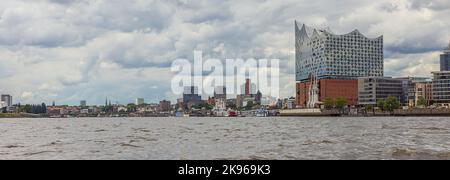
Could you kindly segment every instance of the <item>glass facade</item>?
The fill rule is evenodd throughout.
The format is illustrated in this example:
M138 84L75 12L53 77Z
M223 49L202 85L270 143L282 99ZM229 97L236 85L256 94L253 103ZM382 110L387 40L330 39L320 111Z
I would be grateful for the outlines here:
M447 53L440 55L440 67L441 71L450 71L450 52L447 52Z
M387 77L362 77L358 79L358 104L363 105L371 104L374 105L376 104L378 100L385 99L391 96L396 98L403 104L407 104L408 84L410 80L406 79L398 79Z
M434 77L433 82L433 99L435 103L441 104L446 103L450 103L450 71L442 71L438 72L433 72Z
M327 78L340 79L356 79L359 77L380 77L384 75L383 38L382 36L372 39L366 37L356 30L350 33L343 35L337 35L333 34L328 30L324 30L312 29L304 25L299 29L296 22L295 26L296 36L296 80L301 82L309 79L310 75L314 75L319 79Z

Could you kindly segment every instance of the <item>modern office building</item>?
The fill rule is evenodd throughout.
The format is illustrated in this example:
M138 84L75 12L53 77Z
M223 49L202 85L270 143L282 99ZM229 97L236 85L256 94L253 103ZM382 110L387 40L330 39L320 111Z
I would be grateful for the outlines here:
M420 98L425 98L426 102L426 106L428 106L432 104L432 78L430 77L401 77L395 79L400 79L404 80L405 86L404 85L405 97L410 107L414 107L418 105L418 100L419 102Z
M405 87L408 83L409 80L392 78L390 77L362 77L358 79L358 105L376 105L377 101L385 99L391 96L397 98L403 105L408 103L406 98L408 93Z
M1 97L1 101L4 102L4 106L9 107L13 105L12 100L12 96L7 94L2 94Z
M135 104L137 105L141 105L145 104L145 99L143 98L137 98Z
M450 42L448 46L444 51L444 53L440 55L440 71L450 71Z
M434 76L433 81L433 102L438 105L441 106L450 106L450 71L440 71L436 72L432 72L433 76Z
M86 100L82 100L81 102L80 100L80 107L86 107L87 105L87 104Z
M345 97L349 101L351 105L355 105L358 97L357 90L359 77L382 77L384 73L383 40L383 36L374 39L368 38L356 30L347 34L341 35L333 34L330 30L310 28L304 24L300 30L296 22L295 25L296 69L297 93L297 105L304 107L311 107L327 98Z

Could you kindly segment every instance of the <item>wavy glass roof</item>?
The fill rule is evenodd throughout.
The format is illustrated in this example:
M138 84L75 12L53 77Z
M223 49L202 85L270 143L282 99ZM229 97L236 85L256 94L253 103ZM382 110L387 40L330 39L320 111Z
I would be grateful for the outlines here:
M303 24L301 28L299 28L297 22L295 21L296 32L299 37L300 40L303 41L307 39L310 39L319 36L328 35L336 37L340 37L350 36L356 34L365 38L369 40L378 40L384 37L382 36L380 36L376 38L370 38L362 34L359 30L355 29L355 30L349 33L340 35L333 33L329 27L328 27L324 29L320 29L312 27L310 27L305 24ZM449 47L450 49L450 44Z

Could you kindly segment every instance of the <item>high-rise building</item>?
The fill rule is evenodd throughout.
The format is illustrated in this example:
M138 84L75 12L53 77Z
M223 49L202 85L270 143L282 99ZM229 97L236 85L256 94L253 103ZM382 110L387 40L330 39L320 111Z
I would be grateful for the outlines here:
M434 76L433 81L433 102L441 106L450 106L450 71L440 71L436 72L432 72Z
M326 98L333 98L342 97L346 98L350 105L356 105L358 96L358 77L382 77L384 73L383 40L383 36L374 39L366 37L357 30L343 35L337 35L326 29L317 29L308 27L304 24L300 30L296 21L295 24L296 71L297 91L297 105L304 107L309 107L317 105Z
M398 100L403 104L407 104L408 103L406 98L408 93L406 86L409 84L406 82L410 80L392 78L390 77L362 77L358 79L358 105L375 105L378 100L382 100L386 99L391 96L396 98Z
M87 105L87 104L86 100L82 100L81 102L80 100L80 107L86 107Z
M446 50L444 50L444 53L440 55L440 71L450 71L450 42Z
M144 98L137 98L136 101L136 103L134 104L139 105L143 105L145 102Z
M7 94L2 94L1 97L1 101L3 101L5 106L9 107L13 105L12 102L12 96Z

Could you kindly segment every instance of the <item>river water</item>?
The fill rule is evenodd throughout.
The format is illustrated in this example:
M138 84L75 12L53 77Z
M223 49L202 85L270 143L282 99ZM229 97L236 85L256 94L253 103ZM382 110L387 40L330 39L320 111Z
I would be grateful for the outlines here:
M450 159L450 117L376 117L372 118L300 117L271 117L269 118L97 118L75 119L0 119L0 159L103 159L200 160L230 159L244 160L287 159L291 160L304 159Z

